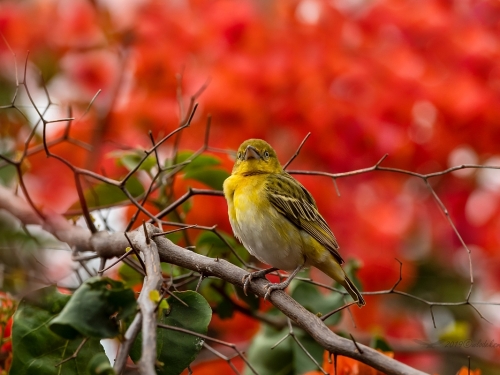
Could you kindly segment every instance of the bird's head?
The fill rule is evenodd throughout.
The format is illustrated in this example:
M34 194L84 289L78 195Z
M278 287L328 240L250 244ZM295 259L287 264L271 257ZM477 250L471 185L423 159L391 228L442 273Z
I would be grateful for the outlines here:
M247 174L273 173L277 173L282 171L282 168L275 151L267 142L259 139L249 139L242 143L238 149L236 161L233 168L233 173L249 175Z

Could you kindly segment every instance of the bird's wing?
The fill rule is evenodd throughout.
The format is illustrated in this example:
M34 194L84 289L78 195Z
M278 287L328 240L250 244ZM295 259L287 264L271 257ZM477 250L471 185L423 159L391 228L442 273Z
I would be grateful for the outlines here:
M296 180L286 173L268 175L266 186L266 190L269 200L274 207L291 222L299 228L305 231L331 252L340 265L344 262L338 251L339 246L335 237L328 225L318 211L315 201L309 192Z

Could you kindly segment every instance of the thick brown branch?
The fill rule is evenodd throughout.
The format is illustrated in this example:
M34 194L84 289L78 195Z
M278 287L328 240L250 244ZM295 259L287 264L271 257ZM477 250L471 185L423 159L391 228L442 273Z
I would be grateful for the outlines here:
M272 303L296 324L307 332L328 351L356 359L388 374L422 375L424 373L390 358L371 348L358 344L363 349L363 354L359 353L352 341L340 337L335 334L316 316L308 311L283 291L274 291L269 298ZM242 279L246 272L240 268L222 259L218 260L188 251L176 245L164 238L157 237L153 240L157 243L161 261L174 264L202 273L208 276L216 276L239 287L243 287ZM261 297L265 296L267 282L262 279L256 279L250 286L250 291ZM159 231L150 225L149 225L150 232Z

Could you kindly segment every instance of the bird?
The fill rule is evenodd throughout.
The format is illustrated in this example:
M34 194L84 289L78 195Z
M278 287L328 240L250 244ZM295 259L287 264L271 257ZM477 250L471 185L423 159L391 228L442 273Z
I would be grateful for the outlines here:
M282 283L269 283L264 298L267 299L272 291L286 289L294 277L305 267L314 266L343 286L360 308L366 304L364 298L342 268L344 261L339 252L339 244L324 218L320 214L314 199L304 186L284 170L279 161L276 153L269 143L260 139L248 139L242 143L238 149L234 166L231 175L223 182L223 190L228 206L228 216L234 234L248 251L260 261L272 267L246 274L243 278L245 295L252 280L278 270L289 271L289 277Z

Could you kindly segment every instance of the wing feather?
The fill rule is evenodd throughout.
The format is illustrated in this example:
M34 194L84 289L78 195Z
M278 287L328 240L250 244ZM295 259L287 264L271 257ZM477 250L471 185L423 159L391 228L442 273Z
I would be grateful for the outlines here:
M339 246L335 237L328 225L319 212L312 196L298 181L286 173L270 175L267 180L266 189L269 201L279 212L300 229L305 231L331 252L331 253L340 264L344 262L338 251Z

